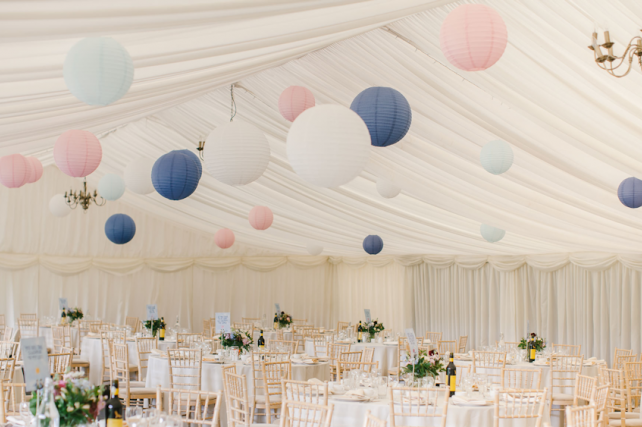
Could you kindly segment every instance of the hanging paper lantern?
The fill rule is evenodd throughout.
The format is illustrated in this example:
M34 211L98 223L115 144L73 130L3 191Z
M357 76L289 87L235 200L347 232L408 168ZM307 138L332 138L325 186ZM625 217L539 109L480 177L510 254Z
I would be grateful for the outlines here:
M155 191L151 176L153 167L155 162L154 160L147 158L138 158L127 165L124 171L124 180L127 188L135 193L144 195L149 194Z
M38 158L34 157L26 157L29 165L28 172L27 183L34 183L38 181L42 176L43 172L43 168L42 164Z
M63 194L57 194L50 199L49 205L49 209L52 214L57 217L64 217L70 214L72 210L66 202Z
M214 238L217 246L223 249L227 249L233 245L235 241L235 234L229 229L225 228L217 231Z
M69 130L60 135L54 146L53 156L56 164L62 172L72 177L85 177L95 171L102 159L102 149L99 140L90 132L82 130Z
M382 197L387 198L393 198L397 196L402 189L389 180L380 176L377 180L376 187L378 192Z
M125 190L125 183L123 179L119 176L115 174L106 174L100 180L97 188L99 195L108 201L113 201L117 200L124 194Z
M183 153L185 154L192 158L195 162L198 169L198 176L199 182L202 175L202 167L201 160L198 156L197 154L190 150L186 149L181 149L183 150L177 150L175 151Z
M126 244L132 240L136 232L136 226L134 220L129 216L125 214L113 214L107 221L105 225L105 234L110 241L116 244Z
M457 68L467 71L475 71L484 70L492 66L502 57L507 44L507 29L502 17L495 10L488 6L480 4L466 4L455 8L446 18L442 25L440 33L440 44L442 52L448 61Z
M484 169L492 174L499 175L509 170L513 163L514 156L513 151L510 145L504 141L500 140L494 140L485 144L480 153L480 162Z
M370 135L366 126L362 119L351 110L343 106L327 104L311 108L303 112L292 125L288 133L286 146L288 159L295 172L304 180L314 185L330 188L346 184L359 175L367 164L370 152Z
M368 235L363 242L363 247L365 251L369 254L374 255L378 254L382 251L383 247L383 241L381 237L377 235Z
M12 188L18 188L27 183L28 173L31 167L28 160L22 154L12 154L6 156L0 157L0 181L5 187Z
M290 86L281 93L278 103L279 111L284 118L292 123L303 111L315 106L315 101L314 96L310 90L304 87L298 86Z
M384 147L394 144L401 140L407 133L410 127L412 118L412 114L409 103L401 93L394 89L386 87L371 87L361 92L353 101L350 108L358 114L363 120L368 128L373 146Z
M306 247L307 250L310 255L315 256L320 255L323 251L323 247L317 244L313 243L308 243Z
M639 208L642 204L642 180L634 177L629 177L622 181L618 188L618 197L622 204L630 208Z
M254 228L258 230L265 230L271 226L273 221L273 214L271 210L267 207L263 206L256 206L249 212L249 219L250 225Z
M226 184L236 186L249 184L259 178L267 168L270 158L270 146L263 132L255 126L241 120L237 120L219 126L209 134L206 140L204 155L205 166L214 178Z
M133 62L128 52L120 43L109 37L89 37L81 40L74 45L67 54L63 66L63 74L66 86L73 95L81 101L89 105L105 106L119 100L129 89L132 83L134 74L134 67Z
M494 227L484 224L482 224L480 228L480 232L483 238L489 242L494 243L502 240L505 235L505 230Z
M152 180L155 190L162 196L170 200L181 200L187 198L196 190L199 181L198 172L198 168L195 161L189 156L178 151L172 151L160 157L155 163L152 169Z

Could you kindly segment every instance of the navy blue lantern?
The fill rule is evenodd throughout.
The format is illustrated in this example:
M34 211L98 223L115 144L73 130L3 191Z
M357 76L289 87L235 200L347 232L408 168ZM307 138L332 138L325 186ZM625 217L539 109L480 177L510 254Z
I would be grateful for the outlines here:
M371 255L375 255L381 252L383 248L383 242L382 238L377 235L368 235L363 242L363 247L366 252Z
M197 161L189 155L178 150L172 151L160 157L155 163L152 169L152 182L157 192L164 197L170 200L181 200L190 196L196 189L200 180L199 171L199 165Z
M383 147L391 145L401 140L409 130L412 118L410 106L405 97L398 91L394 89L385 87L371 87L361 92L353 101L350 108L360 116L367 126L371 136L371 144L374 146Z
M110 241L116 244L126 244L132 240L136 232L136 226L134 220L129 216L125 214L113 214L107 221L105 225L105 234Z
M642 204L642 180L638 179L634 177L629 177L622 181L618 188L618 197L622 204L630 208L639 208Z
M199 181L202 176L202 166L201 161L197 154L190 150L186 149L181 149L183 150L175 150L178 152L183 153L187 155L192 158L196 163L198 170L198 175Z

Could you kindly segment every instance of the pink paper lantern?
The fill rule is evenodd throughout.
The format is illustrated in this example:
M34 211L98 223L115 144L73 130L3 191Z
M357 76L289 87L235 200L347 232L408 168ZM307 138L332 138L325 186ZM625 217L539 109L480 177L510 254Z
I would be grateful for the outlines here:
M28 170L30 166L27 159L22 154L12 154L0 158L0 182L5 186L9 188L17 188L27 183Z
M42 177L43 171L43 167L41 163L37 158L33 157L27 157L28 169L28 174L26 183L34 183L38 181Z
M315 101L314 96L310 90L304 87L298 86L290 86L282 92L279 98L279 110L282 116L288 121L292 122L305 110L315 106Z
M501 57L507 45L507 29L502 17L495 10L488 6L480 4L467 4L458 7L448 15L442 25L440 33L440 43L442 51L448 61L457 68L467 71L475 71L484 70L495 64Z
M249 218L250 225L254 228L258 230L265 230L271 226L273 222L273 214L271 210L267 207L263 206L256 206L250 211Z
M102 154L102 150L101 145L97 137L90 132L82 130L69 130L60 135L55 144L53 153L55 162L62 172L73 177L85 177L95 171L101 162Z
M216 245L222 249L226 249L230 247L234 244L235 240L235 235L230 229L224 228L217 231L214 238Z

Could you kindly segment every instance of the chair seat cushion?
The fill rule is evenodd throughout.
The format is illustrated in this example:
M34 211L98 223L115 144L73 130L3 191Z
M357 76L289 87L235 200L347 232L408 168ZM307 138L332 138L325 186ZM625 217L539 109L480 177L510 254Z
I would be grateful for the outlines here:
M553 403L554 405L556 400L557 401L571 401L571 403L574 399L574 396L571 394L560 393L556 393L552 395Z
M72 365L88 365L90 364L89 360L87 360L79 358L74 358L72 361Z
M281 402L281 395L274 395L270 397L270 403L272 404ZM254 400L258 403L265 403L266 401L266 396L264 395L256 395Z
M145 381L130 381L129 384L130 384L130 388L144 388L146 383Z
M624 414L626 419L636 419L640 418L640 414L635 412L627 412ZM614 419L620 419L621 417L621 413L619 412L613 412L608 414L608 418L613 420ZM628 420L627 423L628 425Z
M156 395L156 389L154 388L145 388L147 387L139 388L131 388L130 386L130 393L132 397L134 397L140 395Z
M642 427L642 419L627 419L625 423L626 427ZM609 422L609 426L611 426L620 427L622 422L619 418L618 420L610 420Z

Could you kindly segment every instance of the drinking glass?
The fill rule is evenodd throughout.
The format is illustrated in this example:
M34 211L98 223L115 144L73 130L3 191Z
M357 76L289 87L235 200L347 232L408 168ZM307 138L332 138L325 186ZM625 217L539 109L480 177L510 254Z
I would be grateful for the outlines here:
M150 409L145 409L143 412L143 418L145 419L149 422L153 423L159 418L160 414L161 413L157 410L159 409L152 408L148 408Z
M435 385L435 378L432 376L427 376L425 379L425 387L430 388L434 387Z
M466 392L466 396L471 397L472 396L474 380L473 381L472 375L468 375L470 376L467 376L462 380L464 389Z
M20 403L19 408L19 412L23 421L26 427L30 425L33 418L33 416L30 410L30 403L27 401L25 401Z
M378 398L382 399L386 397L387 393L388 383L388 378L383 376L377 378L377 388Z
M129 425L133 422L137 423L142 419L143 415L143 409L140 407L128 407L130 408L126 408L126 412L125 413L126 417L125 419Z

